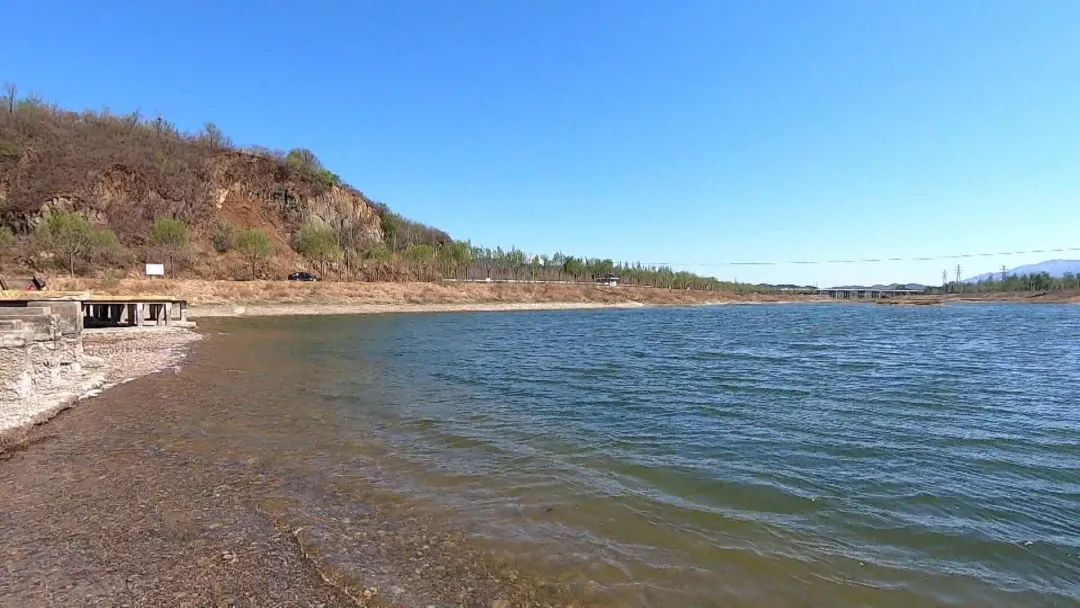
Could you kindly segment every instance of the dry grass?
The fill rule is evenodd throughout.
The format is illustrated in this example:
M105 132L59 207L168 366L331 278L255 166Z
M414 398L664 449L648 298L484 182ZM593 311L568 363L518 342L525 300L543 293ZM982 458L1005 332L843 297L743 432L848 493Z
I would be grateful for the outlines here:
M283 281L157 280L135 280L106 281L91 279L58 279L50 281L50 287L59 290L88 290L95 293L114 295L147 294L166 294L186 299L193 305L238 304L246 305L259 304L418 305L435 304L562 303L673 305L692 305L729 302L788 301L791 297L715 292L626 287L613 288L584 285L554 284L507 284L395 282L335 282L303 283Z

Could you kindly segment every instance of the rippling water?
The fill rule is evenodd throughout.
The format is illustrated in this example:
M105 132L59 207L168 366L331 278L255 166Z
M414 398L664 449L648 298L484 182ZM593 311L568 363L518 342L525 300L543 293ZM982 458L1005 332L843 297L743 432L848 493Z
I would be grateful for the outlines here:
M784 305L677 309L409 315L231 320L209 324L247 354L237 388L304 412L303 416L267 415L258 432L304 465L338 476L360 475L468 528L494 551L582 584L619 605L740 606L1080 605L1080 307L998 305L906 308L865 305Z

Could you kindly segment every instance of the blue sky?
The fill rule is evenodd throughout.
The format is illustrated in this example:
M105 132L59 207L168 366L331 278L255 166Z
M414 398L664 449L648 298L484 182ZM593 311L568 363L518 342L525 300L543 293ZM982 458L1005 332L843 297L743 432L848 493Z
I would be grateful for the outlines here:
M1080 2L599 2L511 1L287 3L283 2L51 3L15 0L1 9L7 22L0 76L65 107L161 113L190 131L212 119L240 144L311 148L348 182L402 213L478 243L664 263L729 279L827 284L886 281L936 282L956 261L730 267L720 262L852 259L1080 246ZM964 275L1056 257L1080 257L1080 252L964 259Z

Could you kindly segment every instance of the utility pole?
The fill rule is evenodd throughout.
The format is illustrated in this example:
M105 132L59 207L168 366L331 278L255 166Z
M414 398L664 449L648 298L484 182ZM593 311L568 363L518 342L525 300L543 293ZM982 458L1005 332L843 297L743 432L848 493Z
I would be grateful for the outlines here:
M1005 265L1001 265L1001 281L1003 284L1006 280L1007 276L1007 269Z
M942 289L943 293L947 291L948 284L947 275L947 270L943 269L942 274Z
M962 270L960 265L957 263L956 270L956 282L958 291L962 291L961 274Z

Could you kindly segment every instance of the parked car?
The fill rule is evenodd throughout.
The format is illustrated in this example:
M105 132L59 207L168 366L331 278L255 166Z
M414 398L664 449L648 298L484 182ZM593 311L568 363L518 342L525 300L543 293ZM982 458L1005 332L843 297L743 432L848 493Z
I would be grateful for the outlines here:
M311 273L305 271L293 273L288 276L288 280L292 281L311 282L315 282L321 280L317 276Z

